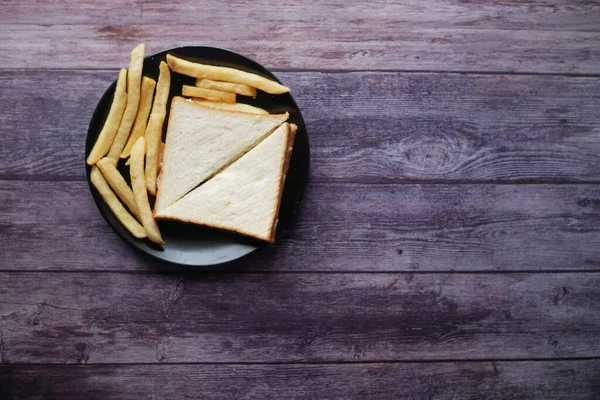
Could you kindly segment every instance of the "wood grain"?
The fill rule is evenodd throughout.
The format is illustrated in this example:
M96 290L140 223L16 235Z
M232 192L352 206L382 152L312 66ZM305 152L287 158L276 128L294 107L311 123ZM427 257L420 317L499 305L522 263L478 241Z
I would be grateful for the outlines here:
M422 271L599 270L600 263L600 187L596 185L377 185L312 183L309 187L297 218L277 239L277 243L232 264L227 268L256 271ZM122 270L175 269L170 265L149 259L127 246L108 226L93 203L87 182L70 182L0 181L0 240L3 244L0 268L4 270Z
M233 398L453 399L556 398L583 399L600 398L600 80L600 6L599 1L575 0L562 4L552 0L439 0L298 2L294 1L97 0L3 0L0 15L0 328L0 399ZM97 101L139 42L146 43L148 53L183 45L208 45L231 48L270 67L291 88L308 124L312 159L309 188L297 219L279 236L278 243L215 271L176 267L146 258L123 243L99 215L85 182L83 152L87 127Z
M361 27L368 31L382 27L416 25L425 28L457 28L523 30L600 31L600 6L597 2L588 0L574 0L565 5L552 0L490 0L478 3L455 0L432 0L425 2L413 0L379 2L374 0L356 1L336 0L314 4L285 0L235 0L236 13L229 7L224 7L221 0L205 0L200 4L193 0L139 0L135 2L124 2L112 0L81 0L74 4L66 0L44 0L44 14L39 14L39 3L34 0L4 0L0 24L48 24L61 25L110 23L114 25L141 24L174 25L178 23L193 24L211 27L217 23L226 30L247 28L250 19L255 26L279 28L290 24L296 28L320 27L334 29L342 27ZM205 34L214 34L213 30L207 28Z
M279 77L290 86L306 120L311 144L311 174L314 181L389 183L412 181L527 182L600 182L600 82L600 78L574 78L543 76L493 76L446 74L360 73L304 73L278 73ZM117 73L112 71L5 71L0 74L0 123L3 141L0 150L0 179L85 179L83 155L87 128L97 102ZM45 83L45 90L39 90L40 81Z
M269 26L249 24L224 30L220 25L203 26L197 23L168 25L48 25L33 24L0 25L0 53L4 69L71 68L119 68L126 65L131 49L141 42L147 44L148 54L183 45L203 45L226 48L248 55L270 68L355 70L360 69L428 71L472 71L502 73L544 73L594 75L600 74L600 32L489 30L421 28L417 26L404 26L392 20L386 25L346 26L342 29L311 27L300 29L292 24Z
M1 273L0 330L3 338L2 363L90 363L269 362L307 362L437 360L537 359L585 357L600 357L598 338L600 331L600 273L522 274L201 274L175 275L104 273L13 273Z
M0 366L0 392L4 391L15 399L114 399L171 398L175 392L180 398L245 399L448 399L484 398L492 400L499 399L563 398L576 399L592 399L600 394L600 362L596 360L580 361L446 363L428 363L288 365L153 365L65 366Z

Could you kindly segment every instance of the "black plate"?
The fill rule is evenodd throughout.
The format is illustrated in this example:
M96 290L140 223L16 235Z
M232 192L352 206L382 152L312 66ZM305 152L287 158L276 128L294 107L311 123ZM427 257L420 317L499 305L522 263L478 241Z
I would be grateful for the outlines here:
M230 233L189 224L161 221L159 225L165 244L159 247L145 239L141 240L134 237L121 225L104 202L89 180L91 169L86 163L86 169L92 195L99 210L113 230L130 245L153 257L178 264L202 266L220 264L240 258L266 245L266 243ZM302 116L291 94L272 95L259 91L256 100L238 95L238 101L254 105L265 109L272 113L290 113L289 122L298 125L293 151L285 184L279 216L277 234L292 221L306 187L310 159L308 137ZM143 71L144 75L157 79L160 62L166 60L167 52L185 59L214 65L231 67L257 74L279 81L270 71L251 59L224 49L209 47L181 47L164 51L145 58ZM107 90L97 106L90 123L86 143L85 157L87 158L102 128L111 105L116 85L116 80ZM172 73L170 98L181 94L181 87L185 84L194 85L194 79L180 74ZM129 170L122 159L117 167L129 183ZM163 138L167 127L165 122L163 132ZM168 103L167 110L171 109Z

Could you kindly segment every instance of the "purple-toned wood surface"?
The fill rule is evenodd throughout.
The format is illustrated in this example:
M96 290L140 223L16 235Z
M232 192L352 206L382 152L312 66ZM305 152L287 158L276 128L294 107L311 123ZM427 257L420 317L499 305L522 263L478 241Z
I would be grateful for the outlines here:
M353 273L341 274L251 274L236 272L225 274L171 274L67 273L49 272L33 273L5 272L0 275L7 300L2 305L3 363L77 363L100 364L113 363L358 362L432 360L506 360L599 357L600 316L596 311L600 303L600 273L424 274L404 273L386 274Z
M600 266L600 223L600 186L592 184L530 184L524 185L462 184L388 184L324 183L310 183L297 220L279 236L277 243L228 266L245 271L291 272L334 271L440 271L598 271ZM172 270L177 268L150 259L130 249L109 227L96 208L85 181L53 181L5 180L0 190L3 200L0 204L0 239L5 257L0 262L0 269L15 271L59 270L66 271L146 271L150 268Z
M600 112L600 80L592 78L544 76L402 73L358 73L281 72L276 75L294 89L294 95L306 119L311 145L311 171L313 180L332 182L399 183L419 181L461 182L600 182ZM99 99L116 75L115 71L21 71L0 71L4 102L0 103L0 123L9 130L0 149L0 178L30 180L84 180L86 171L82 167L85 138L89 121Z
M600 363L596 360L569 360L565 361L528 361L516 362L494 361L472 362L314 364L188 364L81 366L53 366L25 365L0 367L0 376L4 376L5 389L9 396L25 399L62 399L66 398L105 399L132 399L147 398L150 391L156 398L189 398L238 399L252 398L303 399L347 398L370 399L374 398L395 399L458 399L481 398L484 393L486 399L527 398L541 397L552 392L548 398L591 399L600 391L597 378L600 373Z
M1 6L6 10L0 18L0 52L4 68L114 68L122 66L132 48L141 41L147 43L149 53L186 44L202 44L228 48L253 56L270 68L317 69L369 69L437 71L465 71L592 74L600 74L600 6L596 0L577 0L564 3L553 0L488 0L481 2L467 2L459 0L360 1L303 2L288 0L195 1L191 0L143 0L124 2L118 0L82 1L76 7L68 0L33 1L5 0Z
M600 397L600 6L597 1L513 0L347 1L311 2L283 1L103 0L4 0L0 5L0 346L0 399L274 398L431 399L484 398L595 399ZM216 270L174 267L141 255L122 242L101 217L90 196L83 166L85 134L96 103L141 41L149 54L176 45L210 45L230 48L256 59L290 86L307 123L312 155L309 186L298 217L271 246Z

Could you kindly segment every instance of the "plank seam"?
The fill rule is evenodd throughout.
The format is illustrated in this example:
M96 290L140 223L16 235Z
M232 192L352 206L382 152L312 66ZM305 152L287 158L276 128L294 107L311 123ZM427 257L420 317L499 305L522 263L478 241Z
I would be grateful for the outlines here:
M359 73L394 73L417 74L437 74L460 75L504 75L527 76L551 76L581 78L600 78L600 72L596 73L567 73L528 71L488 70L447 70L425 69L356 69L296 68L269 68L272 72L293 73L323 73L336 74ZM119 68L54 68L5 68L0 68L0 73L9 72L84 72L88 71L93 72L117 72Z
M364 181L329 179L309 178L309 184L346 185L371 185L383 186L387 185L391 186L400 185L507 185L505 186L514 185L600 185L600 179L594 180L544 179L521 179L505 180L483 179L453 179L408 179L395 181L393 180L382 180ZM62 176L14 175L4 175L0 174L0 182L4 181L11 182L87 182L87 178L71 175Z
M418 32L435 30L452 31L482 31L519 32L529 32L533 33L538 32L569 33L583 33L596 34L600 32L598 29L554 29L532 28L522 28L494 27L490 28L478 26L477 27L465 24L441 28L433 27L418 28L410 31L418 33ZM44 24L34 21L28 21L16 22L4 21L0 23L5 26L16 26L21 25L26 27L33 26L42 26L46 25L57 26L65 26L69 27L84 26L88 25L92 27L99 27L108 25L112 27L127 27L136 26L147 27L156 26L158 22L152 22L134 21L127 23L106 24L96 23L89 24L83 23L71 23L59 22L52 24L44 23ZM182 25L194 25L190 23L174 24L159 23L165 27L174 27ZM366 38L361 41L363 42L373 41L373 39ZM143 17L143 5L141 17ZM376 40L386 40L378 38Z
M59 366L85 368L97 366L144 366L148 365L155 366L180 366L191 365L189 366L204 365L208 366L215 365L246 365L250 366L279 365L292 366L297 365L301 366L314 365L363 365L386 364L430 364L453 363L477 363L500 362L514 363L527 362L546 362L569 361L593 361L600 360L600 356L584 356L586 357L544 358L493 358L471 359L429 359L421 360L417 359L401 360L382 360L360 361L298 361L250 362L192 362L138 363L89 363L85 364L47 363L4 363L0 367L45 366Z
M190 267L181 266L171 266L165 263L165 267L149 267L151 270L118 270L116 266L106 267L116 269L104 269L81 270L57 269L29 270L17 269L0 269L0 273L38 274L45 273L63 274L67 273L76 274L114 274L160 276L167 276L176 275L185 277L203 275L343 275L347 274L360 275L395 275L399 274L430 275L500 275L509 274L514 275L518 274L527 275L558 274L600 274L600 269L528 270L474 270L470 271L436 270L421 270L417 271L407 270L368 271L360 270L316 270L306 271L302 270L280 271L252 270L245 269L241 270L236 269L244 267L231 266L203 267L194 271L189 271Z

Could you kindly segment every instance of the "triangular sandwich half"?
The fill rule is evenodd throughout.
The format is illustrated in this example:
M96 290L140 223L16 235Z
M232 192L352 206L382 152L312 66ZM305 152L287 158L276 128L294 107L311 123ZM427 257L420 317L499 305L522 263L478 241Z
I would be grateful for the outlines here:
M260 115L208 108L181 97L174 97L172 100L161 171L157 183L157 194L154 213L159 213L206 180L244 154L288 119L289 114L269 115Z
M270 242L274 241L278 213L285 179L294 141L295 130L286 122L255 147L236 161L217 174L213 178L186 195L169 207L156 213L155 218L188 222L236 232L251 237Z

